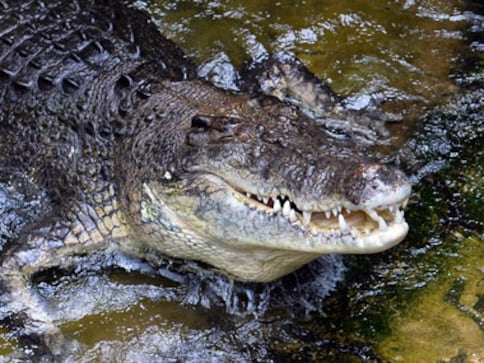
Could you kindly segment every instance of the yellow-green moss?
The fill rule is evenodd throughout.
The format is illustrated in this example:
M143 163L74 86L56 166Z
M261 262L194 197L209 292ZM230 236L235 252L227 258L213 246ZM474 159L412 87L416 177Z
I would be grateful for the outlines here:
M425 288L408 308L399 315L395 316L391 324L392 334L380 343L379 350L382 356L392 362L435 362L439 360L449 360L464 351L468 362L484 362L484 336L482 311L478 304L479 296L484 294L484 244L481 237L474 236L461 242L460 257L455 261L455 265L449 268L447 273ZM456 289L456 285L462 285L462 289Z

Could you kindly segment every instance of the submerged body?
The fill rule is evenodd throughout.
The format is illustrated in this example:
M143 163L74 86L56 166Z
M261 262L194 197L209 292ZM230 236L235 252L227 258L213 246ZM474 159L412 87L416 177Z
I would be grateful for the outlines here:
M53 0L42 3L6 1L0 3L0 167L2 173L25 173L45 189L52 203L43 216L9 244L2 257L1 272L7 298L3 298L14 312L27 311L26 332L44 332L52 327L39 302L29 289L29 279L36 272L58 266L67 267L76 263L76 257L94 250L116 248L138 257L149 258L152 251L183 259L195 259L209 264L238 280L269 281L289 273L324 253L372 253L387 249L404 239L408 229L401 210L410 193L409 183L401 171L367 159L360 147L348 141L334 139L294 106L263 94L267 87L250 93L229 93L197 78L193 65L174 44L162 37L143 12L111 1L71 1ZM274 64L270 75L277 73L279 87L296 91L301 102L329 117L345 120L356 116L343 109L336 94L304 74L299 67Z

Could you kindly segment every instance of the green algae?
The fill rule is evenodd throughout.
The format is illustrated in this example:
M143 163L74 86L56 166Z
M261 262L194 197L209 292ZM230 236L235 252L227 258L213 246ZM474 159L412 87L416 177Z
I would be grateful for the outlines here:
M440 359L448 360L457 355L459 351L466 351L468 362L478 362L484 360L484 318L483 311L479 307L479 302L484 292L484 244L481 236L474 236L460 241L459 256L450 263L444 274L431 284L422 290L419 294L405 310L393 317L391 324L391 334L378 344L378 349L382 357L391 362L434 362Z
M15 347L15 342L14 340L9 338L9 333L8 329L4 328L0 328L0 357L5 356L10 354L14 351Z

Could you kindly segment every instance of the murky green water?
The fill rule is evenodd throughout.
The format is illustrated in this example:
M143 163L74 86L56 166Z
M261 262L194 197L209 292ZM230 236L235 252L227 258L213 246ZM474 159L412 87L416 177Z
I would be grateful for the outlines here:
M260 59L269 53L284 50L295 54L319 77L328 81L337 92L354 98L356 104L369 96L385 100L385 109L402 112L404 122L391 126L392 137L390 145L372 150L387 159L393 159L412 176L414 192L407 214L411 229L408 239L390 251L372 256L325 256L299 272L274 283L262 286L234 284L220 277L162 271L166 279L139 262L120 256L109 256L104 270L93 270L93 262L86 262L86 270L60 278L55 284L40 284L40 292L49 298L53 313L62 323L66 335L81 342L71 357L76 361L145 361L207 361L434 362L458 357L470 362L484 362L484 179L483 53L483 6L476 1L443 0L370 1L209 1L157 1L147 5L165 35L174 40L200 65L200 73L226 88L236 88L239 70L247 61ZM7 331L0 331L0 353L10 354L14 342ZM136 272L109 268L112 263Z

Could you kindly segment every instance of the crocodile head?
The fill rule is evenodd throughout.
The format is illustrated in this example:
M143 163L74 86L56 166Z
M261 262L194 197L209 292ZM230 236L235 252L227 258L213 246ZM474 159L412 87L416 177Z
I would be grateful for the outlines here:
M346 141L334 139L295 109L281 102L270 99L247 99L228 110L219 110L213 115L200 111L187 123L177 131L176 156L162 166L155 176L144 181L141 187L139 229L150 247L176 257L194 259L208 263L241 280L258 281L270 281L291 272L320 255L332 253L372 253L382 251L399 243L407 235L408 227L402 212L410 193L410 185L405 175L395 168L377 163L366 158L362 150Z

